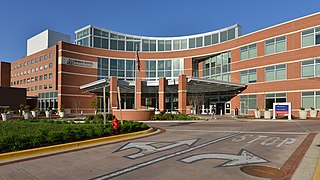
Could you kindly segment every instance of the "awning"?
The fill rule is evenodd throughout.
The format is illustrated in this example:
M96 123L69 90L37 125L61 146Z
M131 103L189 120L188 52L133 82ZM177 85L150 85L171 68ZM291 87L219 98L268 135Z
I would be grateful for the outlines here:
M109 79L101 79L96 81L80 86L80 89L88 91L94 93L101 93L103 92L103 88L104 86L106 87L106 91L109 92L110 90L109 85L110 87L110 83ZM134 93L134 90L135 82L131 81L118 80L118 84L120 88L121 93Z
M187 92L192 93L207 93L214 92L229 91L233 91L244 88L247 86L244 84L242 84L230 82L215 80L206 78L192 77L187 77Z
M233 91L247 87L245 84L234 83L230 82L215 80L206 78L196 77L187 77L187 93L210 93L214 92ZM109 93L109 87L110 83L108 79L102 79L80 86L80 89L88 91L94 93L102 93L102 89L105 85ZM159 81L142 81L142 93L157 93L158 91ZM118 84L120 88L121 93L134 93L135 82L133 81L118 80ZM166 87L166 93L177 93L178 87L178 79L168 79Z

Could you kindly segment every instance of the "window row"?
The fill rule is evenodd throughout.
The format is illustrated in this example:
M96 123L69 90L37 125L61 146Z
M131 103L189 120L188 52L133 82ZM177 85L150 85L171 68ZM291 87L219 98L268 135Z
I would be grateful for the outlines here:
M98 58L98 79L107 78L110 76L117 76L119 79L124 80L134 80L135 76L135 60L115 59L102 58Z
M11 82L12 87L13 86L25 84L39 81L44 80L51 79L53 78L53 74L51 73L47 74L42 75L29 78L19 80Z
M33 68L28 70L26 70L16 73L12 74L11 77L14 78L25 75L34 73L35 72L36 72L48 69L48 68L52 68L53 66L53 64L51 63L48 64L50 65L46 64L42 66L42 65L38 67Z
M265 55L266 55L283 52L286 51L286 36L283 36L279 37L271 39L265 41L264 45ZM253 58L257 57L257 47L256 43L254 43L240 48L240 60L244 60Z
M267 81L284 80L286 79L286 65L284 64L282 65L271 66L264 68L265 79L266 83ZM256 69L250 69L252 70L248 70L240 71L240 83L244 84L253 83L257 82L257 73Z
M257 107L257 96L255 95L240 95L240 108L241 114L248 114L248 110L251 109L256 109ZM276 103L287 102L286 93L276 93L272 94L265 94L264 103L264 108L271 109L273 109L273 103Z
M58 91L55 91L51 92L40 92L38 95L38 100L42 100L57 99L58 97Z
M283 80L287 79L287 69L286 64L280 64L282 65L269 66L264 68L264 79L266 82L269 81ZM314 58L314 59L303 61L301 63L301 76L302 78L315 77L320 77L320 59L318 58ZM256 69L252 69L250 70L240 71L240 82L244 84L251 83L253 83L257 81L257 74Z
M147 80L152 81L154 81L161 77L172 78L178 77L179 74L183 74L183 59L175 59L173 60L147 60L146 63L146 76Z
M267 40L264 43L264 47L265 55L266 55L283 52L286 51L286 36L283 36L279 37ZM301 32L301 47L306 47L320 44L320 27L315 27L317 28L312 28ZM250 59L253 58L257 57L257 48L256 43L250 45L244 46L240 48L240 60Z
M306 92L301 92L301 107L303 107L307 109L315 108L316 109L320 109L320 91L308 91ZM250 109L256 109L257 107L257 100L256 95L240 95L240 103L241 113L247 114L247 110ZM265 94L265 108L272 109L273 109L273 103L278 103L287 102L287 94L285 93L276 93L272 94Z
M90 28L80 31L76 33L76 44L79 45L106 49L128 51L134 51L137 49L144 51L165 51L180 50L196 48L202 47L224 42L236 38L238 35L239 27L235 27L221 32L216 32L211 34L203 35L199 35L198 37L194 37L177 39L152 39L134 36L122 35L110 32L95 28Z
M45 89L43 90L48 89L52 89L53 88L52 84L45 84L43 85L35 86L27 87L27 92L40 90Z
M50 60L53 56L52 53L50 53L39 57L40 58L35 58L24 62L17 65L14 65L12 68L12 70L18 69L24 67L28 66L32 64L38 63L40 60L40 62L44 60L47 60L49 58Z

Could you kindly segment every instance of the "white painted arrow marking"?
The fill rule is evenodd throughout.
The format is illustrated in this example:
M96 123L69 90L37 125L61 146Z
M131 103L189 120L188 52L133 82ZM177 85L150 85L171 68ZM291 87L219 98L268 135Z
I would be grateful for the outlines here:
M192 163L196 161L207 159L226 159L230 160L230 161L224 164L223 164L219 166L225 167L232 166L236 166L250 164L263 163L270 162L246 150L242 149L237 155L227 154L204 154L196 155L180 160L181 161L187 163Z
M172 144L165 146L157 148L151 145L151 144L155 144L159 142L131 142L127 144L118 150L116 151L120 151L132 148L137 148L141 150L139 153L133 154L126 157L133 159L137 158L154 153L171 149L182 145L186 145L190 146L194 144L198 139L192 139L190 140L178 141Z
M210 141L193 147L188 148L188 149L176 152L160 157L147 161L143 162L139 164L136 164L132 166L112 172L109 173L104 175L103 175L100 176L92 179L96 180L102 180L109 179L128 173L144 167L166 160L180 155L191 152L198 149L205 147L209 145L217 143L222 141L236 136L242 133L235 133L237 134L232 134L213 140Z

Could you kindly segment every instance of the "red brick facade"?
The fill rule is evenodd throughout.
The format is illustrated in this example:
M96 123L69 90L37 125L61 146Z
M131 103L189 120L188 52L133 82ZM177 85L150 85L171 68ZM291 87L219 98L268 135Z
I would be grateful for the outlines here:
M165 52L140 52L141 70L138 74L137 79L137 109L142 108L142 82L146 77L146 60L177 59L183 59L184 63L184 76L179 76L179 87L178 91L179 101L178 103L180 112L185 113L187 104L186 95L186 76L193 76L193 61L195 58L204 57L228 51L231 53L231 66L230 75L231 82L240 83L240 71L250 69L257 69L257 82L248 84L247 88L237 96L231 98L231 109L240 108L240 99L239 95L257 95L257 108L263 109L265 97L265 93L271 93L284 92L288 102L292 102L293 114L297 116L297 112L301 105L301 91L312 90L320 90L320 83L319 77L309 78L301 78L301 61L312 58L320 57L320 45L301 48L301 31L320 26L320 13L315 14L277 25L242 36L235 39L218 44L199 48L185 50ZM28 57L26 57L12 63L11 67L15 66L45 54L52 53L52 58L29 66L11 70L11 75L18 73L36 66L53 63L53 67L45 70L17 77L11 77L11 83L33 77L45 73L53 72L53 78L45 81L33 82L24 84L12 85L15 87L29 87L35 84L52 84L54 90L58 90L58 106L71 109L73 113L77 106L82 112L93 112L90 103L95 97L95 95L79 89L80 86L97 80L97 76L98 72L96 67L82 67L61 62L67 58L76 59L97 64L99 57L107 58L126 59L135 60L135 52L130 52L110 50L80 46L68 43L60 42L58 45L47 49ZM264 71L265 67L279 64L286 64L286 80L266 82ZM286 35L286 50L282 52L269 55L265 55L265 41L274 38ZM240 60L240 47L257 43L257 57L245 60ZM164 112L164 96L165 82L161 78L159 89L159 109ZM117 106L115 94L111 94L110 107ZM49 90L28 91L28 95L35 96L42 91L50 91L50 89ZM201 78L203 74L202 67L202 61L198 65L198 74ZM111 79L110 87L112 92L116 91L113 84L114 79ZM253 114L253 109L249 110L249 114Z

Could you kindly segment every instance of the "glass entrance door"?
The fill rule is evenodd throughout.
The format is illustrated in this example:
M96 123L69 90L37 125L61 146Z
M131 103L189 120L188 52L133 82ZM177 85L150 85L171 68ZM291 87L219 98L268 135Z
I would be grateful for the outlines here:
M231 106L230 101L229 101L225 103L225 115L230 115L231 110L230 112L230 110Z
M246 101L240 101L240 109L241 115L248 114L248 109L246 103Z

